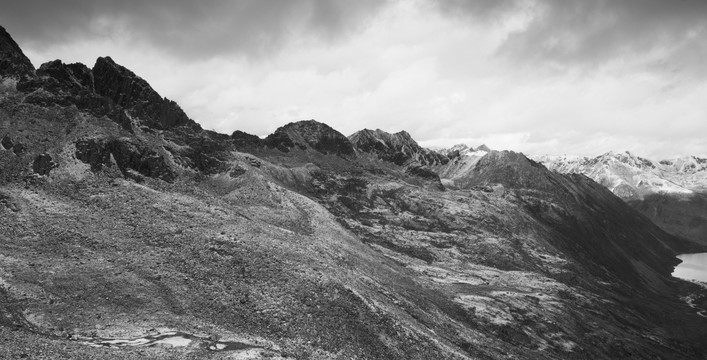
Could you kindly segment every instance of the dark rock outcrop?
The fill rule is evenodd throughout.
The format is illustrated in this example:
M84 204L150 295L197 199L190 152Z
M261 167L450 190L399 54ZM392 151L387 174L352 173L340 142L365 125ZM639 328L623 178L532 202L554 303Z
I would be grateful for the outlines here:
M16 142L13 147L12 149L13 151L16 155L20 155L25 152L26 148L27 147L23 144L18 142Z
M45 86L49 91L64 91L76 95L80 94L81 92L94 93L94 86L93 75L91 71L88 67L81 63L65 64L59 60L55 60L41 65L37 72L38 77L45 79L51 79L51 81L46 81Z
M66 106L74 105L79 109L97 116L107 115L127 129L130 129L129 124L123 124L125 115L120 116L122 112L108 99L95 93L93 76L91 70L82 63L65 64L59 60L54 60L41 65L36 73L36 77L22 81L17 84L17 89L28 94L26 102L48 107L53 105Z
M165 134L169 140L178 145L177 147L171 146L165 146L166 150L172 154L176 163L184 167L193 169L208 175L224 172L229 169L229 165L230 153L233 149L232 139L227 135L206 130L195 132L187 128L177 128Z
M286 153L295 146L302 150L311 148L321 153L326 154L338 155L345 158L354 156L355 152L351 143L347 137L325 124L312 120L308 120L291 123L279 128L265 139L265 143L268 147L275 148Z
M110 167L112 163L110 157L112 156L124 176L128 178L135 178L134 172L149 177L163 180L171 183L177 176L164 155L144 145L135 142L126 138L112 140L98 139L86 139L77 141L76 146L76 157L83 162L91 165L92 172L98 171L105 167Z
M11 77L19 80L24 78L33 77L35 71L34 67L18 45L1 25L0 27L0 78L5 77Z
M46 153L36 156L33 162L33 170L36 174L45 176L50 174L51 170L59 166L57 163L55 163L50 155Z
M248 171L247 170L237 165L235 165L229 172L229 176L232 178L236 178L246 173Z
M276 149L280 151L285 153L289 152L291 148L295 147L295 144L288 134L284 132L276 132L272 134L265 138L264 143L267 147ZM306 149L306 146L299 144L300 149Z
M9 135L5 135L0 141L0 145L6 150L10 150L14 145L14 143L12 139Z
M235 147L239 150L249 150L259 148L265 146L265 142L257 136L238 130L235 130L231 135L231 139L233 139Z
M80 139L75 144L76 150L75 157L85 163L90 165L93 172L99 171L105 167L110 167L112 166L110 150L104 141L99 139Z
M61 93L75 95L86 95L94 92L93 79L93 74L87 66L81 63L65 64L59 60L55 60L42 64L37 71L38 80L36 86L42 86L46 90L55 93ZM28 83L27 90L31 90Z
M445 189L442 184L438 174L426 166L414 165L406 167L405 171L406 173L420 178L429 183L433 189L444 191Z
M374 154L382 160L391 162L397 165L407 165L413 163L418 163L422 165L429 165L446 164L449 160L446 156L430 150L421 147L417 143L406 131L401 131L397 133L393 134L388 133L379 129L374 130L364 129L349 136L349 139L357 151L361 152Z
M200 128L194 121L190 119L176 103L166 98L162 98L147 82L126 68L117 64L109 57L99 57L92 70L96 93L110 99L117 105L125 109L134 117L141 119L145 125L157 129L168 129L181 126L187 126L195 128Z

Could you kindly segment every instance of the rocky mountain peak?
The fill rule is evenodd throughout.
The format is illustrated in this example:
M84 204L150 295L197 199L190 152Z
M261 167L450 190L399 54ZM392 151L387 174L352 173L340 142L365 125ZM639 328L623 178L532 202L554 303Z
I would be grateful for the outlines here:
M479 151L481 151L490 152L491 150L487 145L483 144L481 145L474 150Z
M374 130L364 129L349 136L349 139L358 152L375 154L379 158L386 161L392 162L398 165L404 165L414 163L418 163L422 165L446 164L449 160L446 156L422 147L414 140L408 132L402 131L392 134L379 129Z
M404 142L416 143L412 137L407 131L403 130L402 130L392 135L395 137L399 139ZM378 129L376 131L380 133L384 133L382 130Z
M627 166L639 168L656 168L653 162L645 158L638 156L627 150L623 152L618 152L610 151L602 155L598 158L601 162L605 163L614 162L621 163Z
M304 150L311 148L324 154L332 154L344 157L353 156L355 153L353 146L347 137L329 126L323 123L313 120L304 120L287 124L279 128L265 139L265 144L270 147L279 149L284 152L288 152L295 147Z
M11 77L18 79L34 76L35 68L17 44L2 26L0 26L0 77Z
M199 126L187 116L184 112L175 102L161 96L143 79L128 69L116 63L109 57L99 57L92 70L96 93L110 99L116 104L126 109L131 115L140 119L144 124L157 129L167 129L187 125L193 127Z
M92 93L95 91L93 74L87 66L81 63L65 64L60 60L55 60L42 64L36 73L46 85L56 88L60 88L75 93L79 92L82 90ZM46 81L51 78L54 81Z
M467 151L472 151L475 149L465 144L462 143L454 145L448 149L442 150L448 154L456 152L459 153L463 153Z
M510 151L494 151L492 150L478 160L472 170L473 178L475 185L490 183L500 183L505 186L512 187L543 188L552 186L547 181L549 172L542 164L528 158L521 153Z

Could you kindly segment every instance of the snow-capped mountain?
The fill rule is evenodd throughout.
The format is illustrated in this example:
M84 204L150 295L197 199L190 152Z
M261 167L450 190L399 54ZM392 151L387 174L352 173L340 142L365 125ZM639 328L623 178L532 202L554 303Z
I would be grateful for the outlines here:
M689 194L707 189L707 159L691 156L681 157L676 159L655 161L642 157L628 151L618 153L612 151L593 158L566 155L558 156L531 156L530 158L543 164L550 169L562 173L577 173L586 175L608 188L617 195L625 199L641 199L646 195L659 193L682 194Z
M434 148L433 150L445 155L451 159L462 157L466 156L479 157L486 155L491 149L485 145L481 145L475 149L474 148L462 143L453 146L449 148Z

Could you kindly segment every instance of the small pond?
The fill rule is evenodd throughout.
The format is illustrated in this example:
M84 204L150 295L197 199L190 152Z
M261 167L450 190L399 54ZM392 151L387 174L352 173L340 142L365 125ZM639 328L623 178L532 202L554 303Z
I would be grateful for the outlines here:
M676 256L683 261L677 266L672 274L675 277L688 280L696 280L704 282L707 282L707 253L696 253L692 254L684 254Z

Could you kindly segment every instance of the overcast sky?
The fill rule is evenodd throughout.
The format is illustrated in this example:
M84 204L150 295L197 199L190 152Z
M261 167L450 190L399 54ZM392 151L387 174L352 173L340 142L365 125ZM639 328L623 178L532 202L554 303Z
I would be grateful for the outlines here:
M141 1L77 0L3 1L0 21L36 66L54 59L93 65L97 56L109 56L147 80L160 94L178 102L189 116L206 128L229 134L236 129L263 136L288 122L314 118L348 135L362 128L407 131L424 146L449 145L462 142L536 154L597 155L609 150L628 150L654 158L691 154L707 157L707 0L452 0L442 1L314 0L264 0L222 1L161 0Z

